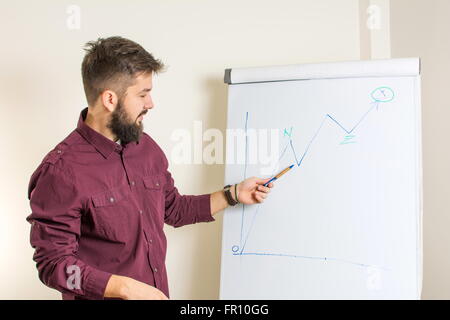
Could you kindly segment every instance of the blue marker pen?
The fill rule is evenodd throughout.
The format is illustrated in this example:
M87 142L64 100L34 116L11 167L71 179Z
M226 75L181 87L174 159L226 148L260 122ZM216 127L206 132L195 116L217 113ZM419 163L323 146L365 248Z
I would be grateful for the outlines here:
M279 178L294 167L296 165L291 165L291 166L285 169L278 174L274 177L271 179L265 184L263 185L266 187L272 182L278 179Z

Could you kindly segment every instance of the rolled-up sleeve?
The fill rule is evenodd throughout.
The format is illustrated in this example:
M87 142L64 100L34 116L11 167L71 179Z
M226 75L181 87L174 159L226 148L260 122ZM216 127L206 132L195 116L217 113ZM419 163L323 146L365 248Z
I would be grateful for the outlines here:
M35 251L33 258L36 264L40 280L46 285L63 293L81 296L87 299L103 299L106 286L111 274L89 266L77 257L78 242L80 235L80 230L82 210L82 203L76 184L74 176L52 164L46 163L39 167L38 178L35 173L32 178L36 181L31 182L28 196L30 200L31 214L26 218L31 225L30 242Z
M203 222L208 222L215 221L211 214L210 194L196 195L180 195L174 184L174 181L170 172L166 169L165 178L164 194L165 196L165 223L172 226L176 227Z

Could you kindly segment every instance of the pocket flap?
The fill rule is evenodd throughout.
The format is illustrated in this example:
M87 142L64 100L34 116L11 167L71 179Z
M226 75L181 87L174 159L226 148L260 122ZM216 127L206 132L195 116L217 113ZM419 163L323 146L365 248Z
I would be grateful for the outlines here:
M147 189L153 189L158 190L162 188L164 182L163 177L161 174L154 174L156 175L147 176L143 178L144 184Z
M92 200L95 207L112 206L119 202L123 199L127 197L128 191L126 187L119 187L121 188L116 188L105 191L92 196Z

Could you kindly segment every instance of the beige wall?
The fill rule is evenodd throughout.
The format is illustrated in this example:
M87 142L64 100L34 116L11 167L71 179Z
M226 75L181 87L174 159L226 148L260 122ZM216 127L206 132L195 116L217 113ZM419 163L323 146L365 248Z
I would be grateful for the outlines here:
M422 81L423 131L424 201L424 266L423 299L450 299L450 207L449 203L450 187L449 179L450 175L450 155L448 140L450 136L450 128L448 120L450 116L450 104L448 100L450 67L450 43L449 39L450 21L450 1L446 0L391 0L391 30L392 54L393 58L400 57L420 56L422 60Z
M59 294L39 282L32 257L33 251L28 244L29 226L25 221L29 208L26 193L29 177L46 153L74 128L79 112L85 105L79 69L83 53L81 49L83 43L101 36L121 35L137 41L169 65L168 72L156 78L154 94L156 107L145 120L146 131L157 140L170 159L170 151L175 143L169 139L172 131L178 128L192 129L194 120L202 120L204 129L213 128L224 130L226 125L226 87L222 82L224 68L233 67L358 59L360 54L360 38L358 16L360 12L357 0L229 1L172 0L119 2L115 1L19 1L0 4L2 39L0 66L1 149L0 212L2 220L0 227L0 299L60 299ZM450 251L450 214L446 199L450 193L450 152L446 151L448 106L445 94L448 82L445 77L450 73L450 44L447 40L450 27L450 2L446 0L391 0L390 16L392 58L421 56L423 60L424 203L424 268L423 299L450 299L450 260L446 253ZM167 261L172 299L214 299L218 297L222 214L218 214L217 222L176 229L166 228L169 245ZM170 165L180 192L194 194L210 192L223 187L223 165ZM81 29L68 30L66 9L73 3L81 8Z
M235 67L358 59L368 39L366 30L358 30L366 22L358 20L358 14L364 16L364 7L358 8L358 0L227 1L195 0L114 1L56 1L19 1L0 4L2 39L0 66L1 151L0 212L2 220L0 224L0 299L60 299L59 294L39 282L32 257L33 251L28 244L29 226L25 221L29 208L26 193L29 177L46 153L74 129L79 112L85 105L80 76L80 65L83 54L81 47L87 41L101 36L122 35L140 43L169 66L168 71L155 79L154 99L157 107L145 119L146 131L157 140L170 159L170 152L175 143L169 139L171 134L177 128L193 129L193 121L202 120L204 130L211 128L226 129L226 87L222 82L224 68ZM450 44L447 40L450 27L450 2L446 0L391 0L390 16L392 58L421 56L423 60L424 203L424 268L423 299L450 299L450 265L449 206L445 200L449 196L450 152L446 151L448 106L445 94L448 82L445 77L450 73ZM169 245L167 261L172 299L218 299L222 215L218 214L217 222L176 229L166 228ZM179 190L184 193L196 194L210 192L223 187L223 165L172 165L171 169ZM75 3L81 10L81 29L69 31L67 7ZM363 57L380 47L374 48L362 52ZM364 4L375 0L360 0Z
M390 0L359 0L360 14L360 56L361 60L391 59L390 21Z
M85 106L80 74L83 44L100 36L120 35L137 41L169 66L168 71L154 80L155 109L150 112L145 121L146 131L157 140L170 159L170 151L175 143L169 139L172 131L178 128L192 129L194 120L202 120L204 129L213 128L224 130L226 126L226 97L227 89L222 80L224 68L359 59L359 16L358 0L293 0L289 1L241 0L214 1L209 0L99 1L3 1L0 5L2 38L0 68L1 148L0 215L0 299L60 299L59 293L40 284L32 257L33 251L29 245L29 226L25 220L30 211L27 199L27 186L30 176L47 152L63 139L75 128L80 110ZM218 214L217 223L197 225L177 229L167 228L169 247L167 261L171 294L173 299L218 299L219 284L222 214ZM219 165L175 165L170 167L180 192L188 194L197 194L215 191L223 187L224 167ZM81 29L68 30L66 8L75 3L81 10Z

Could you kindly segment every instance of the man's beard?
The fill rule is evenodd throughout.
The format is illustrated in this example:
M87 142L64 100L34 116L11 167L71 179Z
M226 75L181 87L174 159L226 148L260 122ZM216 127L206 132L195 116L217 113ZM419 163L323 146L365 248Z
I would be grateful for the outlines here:
M119 99L118 105L111 115L111 118L107 126L112 132L115 135L116 139L120 139L122 145L124 145L130 142L138 141L143 131L143 124L142 120L139 124L137 122L130 119Z

